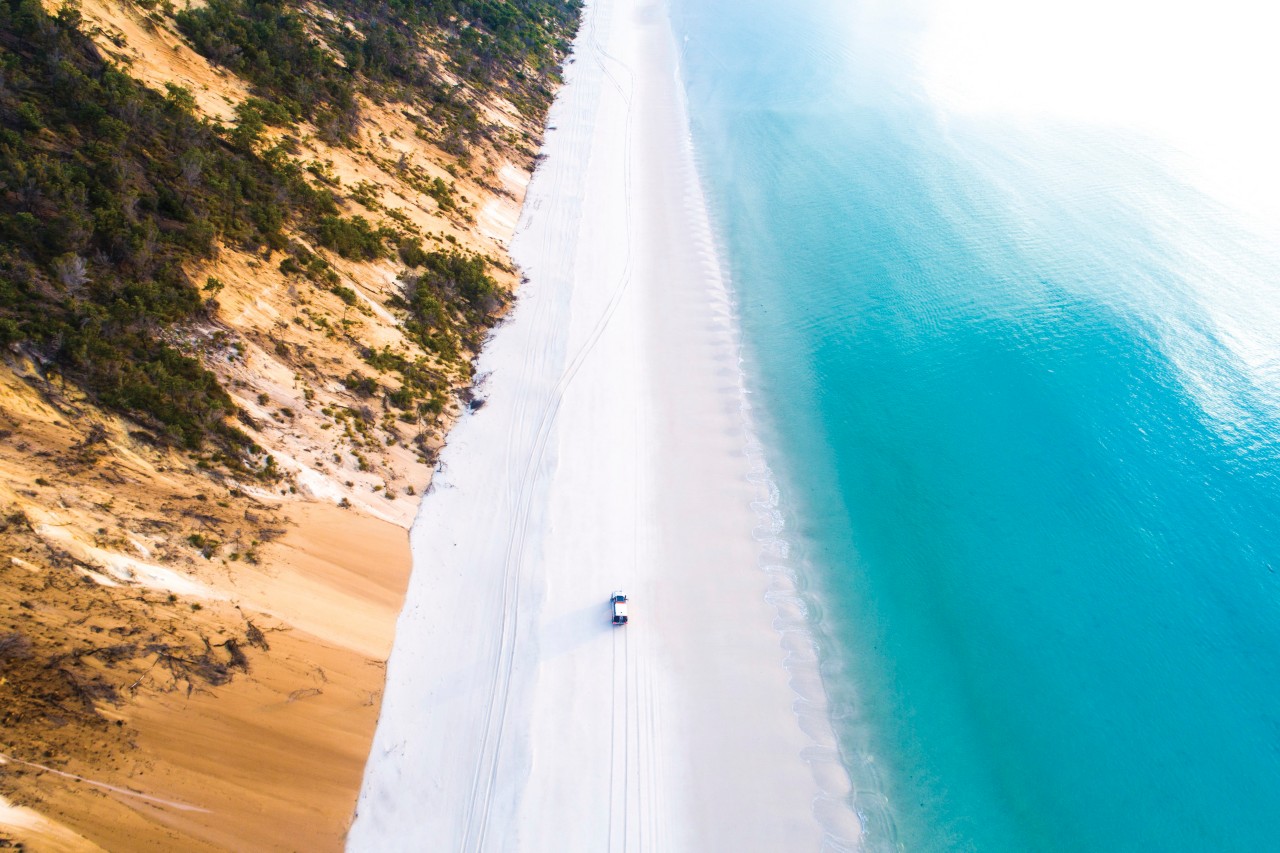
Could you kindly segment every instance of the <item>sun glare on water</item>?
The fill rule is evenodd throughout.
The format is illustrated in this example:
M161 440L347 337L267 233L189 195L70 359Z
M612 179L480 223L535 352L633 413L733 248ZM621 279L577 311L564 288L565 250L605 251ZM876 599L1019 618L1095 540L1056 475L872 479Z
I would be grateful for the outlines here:
M1087 0L1055 4L1026 3L1019 0L941 0L928 6L925 34L918 44L921 79L931 99L943 110L1071 121L1132 130L1169 145L1180 169L1205 190L1227 204L1280 229L1280 108L1275 96L1275 82L1280 79L1280 7L1251 0L1233 0L1212 4L1147 0Z
M1082 0L1051 5L1013 0L925 0L912 58L923 92L941 116L989 117L1024 128L1073 126L1129 142L1162 165L1170 175L1214 200L1219 210L1184 234L1168 234L1173 243L1198 261L1180 270L1193 295L1181 310L1169 301L1159 313L1168 326L1160 342L1209 418L1231 431L1249 416L1241 406L1261 406L1280 414L1280 298L1275 272L1280 252L1280 109L1274 86L1280 79L1280 7L1246 0L1210 4L1148 0ZM1251 386L1251 404L1231 390ZM1244 384L1224 382L1226 373L1244 378ZM1236 231L1214 230L1228 224Z

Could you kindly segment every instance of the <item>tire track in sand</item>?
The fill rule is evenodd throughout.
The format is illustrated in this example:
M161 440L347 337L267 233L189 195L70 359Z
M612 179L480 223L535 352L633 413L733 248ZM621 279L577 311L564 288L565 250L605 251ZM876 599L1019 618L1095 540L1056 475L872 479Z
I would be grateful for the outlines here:
M623 166L625 248L623 269L609 301L587 340L578 351L553 390L543 412L532 449L521 474L516 519L505 553L502 601L502 625L490 696L487 704L485 729L468 804L462 850L482 851L489 826L489 817L497 776L519 628L518 598L536 474L545 453L553 425L567 390L608 326L628 288L631 279L632 227L631 183L632 109L631 79L625 88L608 65L614 63L632 78L630 67L605 50L600 41L593 13L589 18L588 40L592 47L596 64L622 99L625 107Z

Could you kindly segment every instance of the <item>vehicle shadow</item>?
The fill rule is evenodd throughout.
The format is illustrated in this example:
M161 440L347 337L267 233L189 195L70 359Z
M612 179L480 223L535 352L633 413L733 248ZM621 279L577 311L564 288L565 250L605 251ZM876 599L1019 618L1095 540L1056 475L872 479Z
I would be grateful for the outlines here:
M554 618L533 629L536 633L522 635L520 643L537 643L537 659L541 661L553 660L571 652L593 641L602 641L623 628L612 625L612 608L606 595L603 601L582 607ZM462 694L477 689L475 673L486 668L480 659L466 661L434 681L429 690L429 696L433 702L449 702Z
M543 659L555 659L585 644L617 630L612 623L612 608L606 596L600 603L592 604L560 615L543 624L539 629Z

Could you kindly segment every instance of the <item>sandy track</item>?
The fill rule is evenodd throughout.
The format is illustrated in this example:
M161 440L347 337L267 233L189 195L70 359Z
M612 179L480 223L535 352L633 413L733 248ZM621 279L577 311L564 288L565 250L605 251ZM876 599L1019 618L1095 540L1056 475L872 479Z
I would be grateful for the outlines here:
M597 0L590 6L561 97L552 112L543 165L533 179L512 253L529 278L516 309L480 359L488 404L456 426L412 536L416 566L389 668L384 705L348 847L353 850L817 850L825 834L812 812L820 792L802 752L813 745L799 726L752 528L759 489L750 482L736 332L696 180L664 8L644 0ZM632 597L633 622L624 629L610 626L608 595L620 587Z

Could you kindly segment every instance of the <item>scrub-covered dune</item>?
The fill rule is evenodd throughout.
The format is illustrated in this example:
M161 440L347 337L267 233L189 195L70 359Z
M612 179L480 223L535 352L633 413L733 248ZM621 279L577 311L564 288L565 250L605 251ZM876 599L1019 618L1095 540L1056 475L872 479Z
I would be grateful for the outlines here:
M471 401L472 357L510 302L518 277L505 254L578 10L577 0L471 4L218 0L189 4L87 0L75 5L0 0L0 716L0 839L38 849L336 849L347 829L378 710L387 654L410 566L406 534L452 418Z

